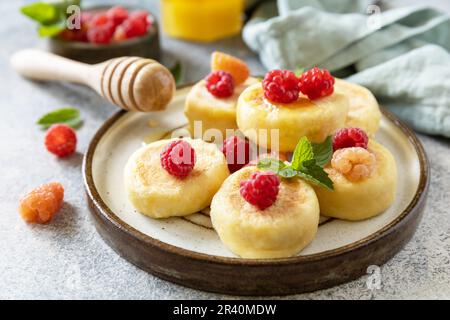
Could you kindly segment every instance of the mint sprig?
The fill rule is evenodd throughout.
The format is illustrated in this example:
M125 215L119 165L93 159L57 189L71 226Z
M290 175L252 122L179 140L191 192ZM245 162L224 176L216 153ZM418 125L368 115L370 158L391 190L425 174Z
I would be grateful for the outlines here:
M273 158L266 158L259 161L257 167L262 170L271 171L284 178L300 177L307 181L330 190L334 190L333 183L326 172L323 168L331 160L332 152L333 152L332 147L331 137L328 137L322 144L311 144L309 140L304 136L298 143L296 147L290 164Z
M48 113L41 117L37 122L37 124L42 126L43 129L47 129L54 124L65 124L75 129L79 128L82 123L82 119L81 119L79 110L71 107L66 108L58 109Z
M75 5L79 6L81 0L50 0L31 3L20 8L20 12L38 23L38 34L43 37L48 36L55 36L66 28L66 20L68 16L67 9L70 5Z

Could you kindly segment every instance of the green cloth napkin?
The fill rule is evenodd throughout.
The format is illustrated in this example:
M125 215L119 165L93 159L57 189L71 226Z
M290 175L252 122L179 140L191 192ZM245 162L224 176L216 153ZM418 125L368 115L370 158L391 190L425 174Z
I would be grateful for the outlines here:
M450 15L421 5L383 11L366 0L344 0L338 1L316 0L279 0L262 3L243 31L244 40L252 50L259 53L261 61L267 69L286 69L309 68L315 66L329 69L336 75L369 88L377 97L381 104L387 107L417 130L426 133L450 137Z

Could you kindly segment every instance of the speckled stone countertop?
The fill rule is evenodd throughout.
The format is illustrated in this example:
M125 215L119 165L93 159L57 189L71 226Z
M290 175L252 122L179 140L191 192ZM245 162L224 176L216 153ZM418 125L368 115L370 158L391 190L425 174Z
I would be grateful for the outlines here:
M13 52L22 48L39 46L41 42L33 31L34 25L19 14L18 9L25 1L1 1L0 6L1 25L0 74L1 78L0 95L1 106L0 123L0 203L4 206L0 215L0 299L195 299L236 298L193 290L161 280L140 270L118 256L99 237L90 219L85 199L81 171L83 153L96 130L116 110L90 90L79 86L59 83L36 83L22 79L9 68L9 57ZM431 164L431 184L428 201L423 219L416 234L408 245L381 269L381 289L369 290L366 285L366 277L323 291L280 298L311 299L321 299L450 298L450 213L449 204L450 182L450 140L422 135L419 136L429 156ZM196 80L208 72L209 53L215 49L231 52L247 60L255 74L263 72L258 60L237 37L207 45L200 45L163 38L164 62L169 64L176 59L180 60L186 69L186 81ZM85 120L83 127L78 131L78 153L66 160L58 160L45 150L42 143L44 134L34 123L45 112L68 105L80 108ZM20 218L17 212L18 197L26 190L50 180L60 181L66 188L65 203L59 215L49 225L27 225ZM158 1L127 1L131 4L143 3L151 8ZM433 1L446 5L444 1Z

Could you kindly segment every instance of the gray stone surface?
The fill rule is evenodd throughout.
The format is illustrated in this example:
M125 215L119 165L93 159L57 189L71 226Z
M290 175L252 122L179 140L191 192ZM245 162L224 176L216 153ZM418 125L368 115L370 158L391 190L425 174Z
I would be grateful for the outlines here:
M236 298L193 290L161 280L138 269L116 255L98 236L89 217L84 195L81 171L82 156L94 132L115 109L88 89L73 85L57 83L36 83L22 79L10 69L8 61L11 54L18 49L40 45L40 41L33 32L34 25L18 13L18 7L25 1L0 1L1 26L0 69L1 84L0 89L1 112L0 117L0 203L4 206L0 218L0 298L13 299L93 299L191 299ZM323 299L450 298L450 216L449 203L450 181L450 141L440 138L419 135L428 153L432 166L431 187L425 215L415 236L405 249L381 268L382 286L380 290L369 290L366 285L366 277L337 287L312 293L281 298ZM68 105L79 107L86 122L78 132L78 153L66 160L57 160L42 147L44 134L34 123L45 112ZM162 42L167 63L179 58L186 68L186 80L196 80L207 72L209 53L214 49L232 52L250 62L253 73L263 72L255 56L249 52L238 38L207 45L193 44L164 38ZM18 197L26 190L50 180L60 181L66 188L65 203L59 215L49 225L27 225L20 218L17 212ZM146 1L152 5L157 1Z

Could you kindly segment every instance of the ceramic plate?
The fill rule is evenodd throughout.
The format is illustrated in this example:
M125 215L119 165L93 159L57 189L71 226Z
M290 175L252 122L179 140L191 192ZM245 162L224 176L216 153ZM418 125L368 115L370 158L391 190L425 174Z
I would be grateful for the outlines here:
M313 242L296 257L270 260L249 260L236 257L222 244L211 225L207 209L188 217L154 220L136 212L127 198L123 181L123 169L128 158L134 151L146 143L164 138L175 130L181 130L187 123L183 110L185 97L190 87L179 89L166 112L149 113L119 112L106 122L95 135L85 156L83 170L88 198L97 228L104 239L123 257L140 267L162 278L192 287L209 291L247 295L267 295L297 293L320 289L356 278L364 274L370 265L380 265L392 257L412 236L420 219L428 186L428 163L421 144L412 132L393 115L384 110L380 131L375 138L393 153L400 171L396 200L392 206L382 214L369 220L354 222L322 218L317 235Z

